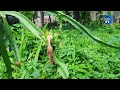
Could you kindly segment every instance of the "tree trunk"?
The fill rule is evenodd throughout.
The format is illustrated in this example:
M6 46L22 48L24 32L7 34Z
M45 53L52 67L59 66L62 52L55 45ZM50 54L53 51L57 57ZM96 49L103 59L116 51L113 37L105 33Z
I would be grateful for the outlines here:
M79 11L73 11L73 17L76 21L80 22L80 15Z
M42 27L44 24L44 12L42 11L35 11L34 15L33 19L34 17L33 21L38 27Z
M96 11L91 11L90 13L90 17L92 21L96 21L97 17L96 16Z
M41 15L41 26L44 26L44 12L42 11L40 11Z
M113 15L113 22L115 23L119 23L120 21L118 17L120 15L120 11L112 11L114 12Z

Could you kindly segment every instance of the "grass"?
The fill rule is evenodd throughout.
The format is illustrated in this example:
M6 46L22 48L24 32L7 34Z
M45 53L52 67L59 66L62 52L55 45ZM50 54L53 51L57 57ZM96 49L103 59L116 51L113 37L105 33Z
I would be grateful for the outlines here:
M63 29L60 34L58 30L53 30L54 36L52 45L56 47L55 48L60 60L64 62L67 66L69 74L69 79L109 79L120 78L120 58L119 51L115 49L110 48L97 43L90 39L83 33L82 34L79 30L71 29ZM48 58L47 53L47 44L43 43L42 41L38 39L30 32L23 26L17 25L11 28L13 29L17 29L13 31L17 41L17 45L19 49L19 54L21 58L21 66L16 66L12 65L13 72L12 73L14 79L62 79L62 78L57 69L57 65L51 65ZM115 24L115 25L109 27L103 26L105 27L94 29L96 30L91 30L91 33L103 40L111 44L115 45L120 46L120 42L119 37L120 30L119 25ZM5 66L1 57L0 58L0 78L4 80L7 76L6 75L6 71ZM15 61L13 58L13 52L9 51L10 60L13 62ZM59 42L61 42L61 46L60 44ZM46 32L47 30L43 31Z

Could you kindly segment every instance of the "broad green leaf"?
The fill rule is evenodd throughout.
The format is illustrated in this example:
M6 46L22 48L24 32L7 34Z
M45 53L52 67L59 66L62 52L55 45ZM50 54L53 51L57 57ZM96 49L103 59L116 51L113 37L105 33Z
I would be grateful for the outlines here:
M20 62L20 58L18 50L15 39L14 35L13 35L9 25L5 18L3 18L3 22L4 28L8 37L8 38L10 42L10 44L13 50L16 61Z
M4 36L2 31L3 29L2 17L0 17L0 54L1 54L4 61L5 65L7 69L8 75L9 73L8 78L11 79L12 79L12 74L11 63L6 49L4 42Z
M65 64L59 60L60 59L56 56L56 52L54 50L54 58L55 62L59 65L57 71L58 69L59 74L65 79L67 79L69 76L69 72L68 72L66 64Z
M85 33L86 33L87 36L91 38L95 41L103 45L108 46L112 48L120 49L120 47L114 46L106 43L101 40L99 40L90 33L88 28L87 28L75 20L70 17L71 16L66 15L60 11L47 11L51 13L50 14L52 13L56 15L61 17L66 20L73 25L76 29L81 30Z
M34 34L39 38L41 37L39 36L44 34L43 33L40 29L41 28L39 28L34 24L25 16L24 15L19 13L20 12L10 11L0 11L3 13L7 15L11 15L17 17L20 21L21 22Z

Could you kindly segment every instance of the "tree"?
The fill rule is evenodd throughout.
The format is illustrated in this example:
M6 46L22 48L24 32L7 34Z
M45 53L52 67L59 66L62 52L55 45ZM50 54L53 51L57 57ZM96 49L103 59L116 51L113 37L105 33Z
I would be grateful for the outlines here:
M76 21L80 22L80 15L79 11L73 11L73 17Z
M44 12L42 11L35 11L34 13L33 22L39 27L43 26L44 24Z
M120 11L113 11L113 22L115 23L119 23L120 21L118 17L120 15Z
M90 17L92 21L96 21L96 11L90 11Z

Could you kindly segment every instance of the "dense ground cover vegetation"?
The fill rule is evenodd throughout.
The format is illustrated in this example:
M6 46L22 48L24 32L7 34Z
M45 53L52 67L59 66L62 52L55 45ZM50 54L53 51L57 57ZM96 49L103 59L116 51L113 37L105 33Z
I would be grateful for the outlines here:
M119 72L120 64L120 60L119 51L115 49L109 48L111 47L106 47L95 42L90 39L83 33L75 29L70 28L72 29L64 29L60 32L59 36L59 30L58 29L54 30L53 28L52 32L54 33L54 41L57 43L53 43L59 55L59 57L67 66L69 74L69 78L72 79L76 79L78 78L83 79L97 79L106 78L104 79L119 78L120 76L120 70ZM19 67L12 65L13 70L12 75L13 73L13 78L18 79L29 79L27 78L36 79L60 79L62 78L60 74L57 71L56 65L50 65L49 60L47 54L47 46L44 42L40 44L41 41L28 31L26 27L25 27L21 24L17 24L11 28L15 30L13 32L16 38L17 44L20 52L19 52L21 59L21 66ZM116 24L109 27L110 26L104 26L103 28L99 28L94 30L91 30L91 33L105 41L119 46L120 34L119 36L120 30L118 29L120 29L119 25ZM6 69L4 68L5 66L3 62L2 58L0 58L0 69L1 75L0 73L0 78L7 78L6 74L5 73ZM15 61L13 59L13 55L12 51L9 51L9 54L11 61ZM44 32L50 31L46 29ZM59 39L59 37L60 35L62 39ZM61 44L60 46L59 42L61 40Z
M96 42L88 37L86 37L85 33L82 32L78 30L70 24L69 23L63 24L62 28L57 27L55 28L50 29L46 27L42 28L41 28L44 33L44 37L41 39L39 39L26 28L22 23L19 23L12 26L11 25L12 32L15 37L17 46L18 48L20 59L20 65L14 65L13 61L14 62L15 62L13 50L11 50L7 48L8 54L12 64L12 77L15 79L61 79L65 78L72 79L119 79L120 77L120 57L119 53L120 53L119 49L116 49L102 45ZM89 28L91 33L99 40L100 39L107 43L108 43L115 46L120 46L120 24L114 24L110 25L98 24L98 22L92 22L92 20L89 24L85 24L85 26ZM53 37L52 42L53 49L56 53L55 58L55 62L61 61L62 63L60 64L64 70L63 71L59 68L58 67L59 65L55 63L54 65L51 65L48 57L47 50L47 41L46 39L48 35L48 33L51 33ZM1 79L5 79L8 77L3 59L4 58L0 57L0 77ZM9 46L9 43L7 39L5 42L6 47L10 47Z

